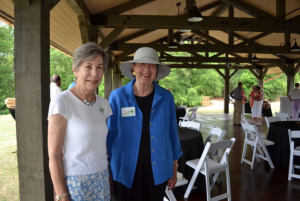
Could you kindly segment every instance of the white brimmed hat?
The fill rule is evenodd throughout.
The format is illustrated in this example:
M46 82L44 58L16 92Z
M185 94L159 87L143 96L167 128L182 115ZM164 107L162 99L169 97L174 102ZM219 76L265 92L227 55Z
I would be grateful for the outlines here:
M155 81L159 80L164 78L170 74L170 67L159 62L159 59L157 51L152 48L148 47L144 47L140 48L136 51L134 56L134 60L123 62L120 67L120 69L124 75L130 79L134 79L135 77L133 76L132 69L132 64L135 63L143 63L156 64L158 65L158 69L157 76L155 79Z

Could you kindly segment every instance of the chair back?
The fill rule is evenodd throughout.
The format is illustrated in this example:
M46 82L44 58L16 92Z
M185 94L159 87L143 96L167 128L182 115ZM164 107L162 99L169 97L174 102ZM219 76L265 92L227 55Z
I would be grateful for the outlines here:
M243 151L241 162L242 163L244 162L250 165L252 170L253 168L255 157L258 162L260 162L260 158L268 162L271 168L275 168L274 167L273 163L265 146L269 146L274 145L274 142L264 139L262 139L260 134L256 125L252 125L247 123L241 123L243 129L245 134L245 137ZM252 159L251 161L247 159L246 160L247 145L251 146L252 150L253 150L252 155Z
M179 124L179 126L184 127L190 128L196 130L200 132L202 122L201 124L201 122L187 121L180 121Z
M280 118L281 118L281 121L289 121L290 119L290 117L288 113L283 113L275 112L275 115Z
M213 127L213 129L212 127L204 143L205 145L207 142L211 142L211 138L214 136L217 136L216 142L223 140L223 138L225 135L226 131L221 129L217 127Z
M292 131L289 129L288 130L289 138L290 148L292 152L294 149L294 144L292 139L295 138L300 138L300 130Z
M187 107L187 106L181 105L177 107L184 108L186 111Z
M281 121L281 118L276 116L277 117L265 117L265 119L268 129L269 129L271 121L272 122Z
M198 107L193 107L195 108L188 109L185 116L183 116L185 117L180 119L183 119L183 121L195 121L196 117L196 114Z

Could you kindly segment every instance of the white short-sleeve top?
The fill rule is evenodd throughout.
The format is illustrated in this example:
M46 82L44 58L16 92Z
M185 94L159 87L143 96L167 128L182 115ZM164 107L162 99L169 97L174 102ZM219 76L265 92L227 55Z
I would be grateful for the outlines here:
M51 102L49 108L48 119L55 114L59 114L67 119L67 124L65 136L65 140L63 150L63 163L65 176L78 175L85 175L97 173L107 168L108 164L107 159L106 146L106 142L108 130L106 124L106 120L108 116L112 115L112 110L107 100L97 95L95 104L92 106L88 106L80 100L69 91L64 91L56 96Z

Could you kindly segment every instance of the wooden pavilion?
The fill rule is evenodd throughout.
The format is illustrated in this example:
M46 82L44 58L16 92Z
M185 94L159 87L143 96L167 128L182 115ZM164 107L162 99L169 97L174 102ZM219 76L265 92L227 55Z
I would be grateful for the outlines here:
M47 144L47 116L49 101L49 44L57 49L71 56L73 51L80 45L88 41L94 41L103 46L108 48L111 59L108 70L105 75L105 97L108 98L111 91L121 85L122 74L119 69L120 62L131 59L136 49L143 46L153 47L166 57L166 62L178 62L169 66L173 68L213 68L224 78L225 88L225 94L224 113L228 113L229 79L240 69L248 69L256 76L258 83L262 85L264 77L269 74L285 73L288 77L287 91L294 87L294 77L300 67L300 52L297 44L300 40L300 0L274 0L270 1L250 0L139 0L0 0L0 19L15 26L15 80L18 160L20 187L20 200L53 200L53 190L48 167ZM201 21L187 21L191 14L197 12L202 14ZM188 52L190 57L178 57L172 56L171 52ZM170 48L170 42L175 42L176 48ZM212 57L208 54L212 52L216 52ZM186 28L186 33L179 32Z

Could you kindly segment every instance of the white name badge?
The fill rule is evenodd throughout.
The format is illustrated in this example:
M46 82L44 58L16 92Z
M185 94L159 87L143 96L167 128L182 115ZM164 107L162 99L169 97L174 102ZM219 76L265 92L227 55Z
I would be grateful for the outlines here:
M121 108L122 112L122 117L126 117L135 116L135 107L127 107L125 108Z

